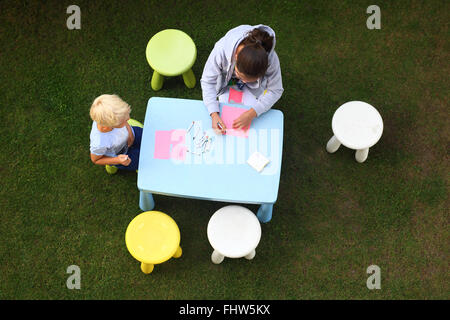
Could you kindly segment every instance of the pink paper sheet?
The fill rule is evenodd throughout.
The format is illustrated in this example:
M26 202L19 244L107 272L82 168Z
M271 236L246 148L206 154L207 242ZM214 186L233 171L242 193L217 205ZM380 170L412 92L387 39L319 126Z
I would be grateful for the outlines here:
M242 103L243 95L243 91L238 91L232 88L230 88L229 93L229 103L235 103L240 104Z
M154 158L159 159L170 159L170 155L171 135L172 131L163 131L159 130L155 132L155 143Z
M155 143L154 158L159 159L170 159L170 158L182 161L185 159L186 151L185 140L186 130L176 129L178 130L169 130L167 131L163 130L159 130L155 131Z
M248 111L245 109L236 107L228 106L223 106L222 111L221 117L227 129L226 130L226 135L232 135L240 137L248 137L248 130L250 126L247 127L243 129L233 129L233 124L234 120L238 118L243 112Z

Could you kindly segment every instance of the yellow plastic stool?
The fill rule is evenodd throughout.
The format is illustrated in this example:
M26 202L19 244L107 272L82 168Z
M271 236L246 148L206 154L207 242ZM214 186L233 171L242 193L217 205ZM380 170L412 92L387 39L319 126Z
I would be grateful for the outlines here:
M171 257L178 258L182 255L182 250L180 246L180 232L176 223L171 217L164 213L157 211L148 211L140 214L133 219L128 225L125 236L125 240L127 248L131 255L137 260L141 262L141 271L147 274L152 272L155 264L159 264L169 260Z
M149 41L146 50L146 57L149 64L154 71L151 82L152 89L156 91L161 90L165 76L169 76L167 77L182 75L186 86L189 88L193 88L196 82L195 77L191 69L196 59L197 53L196 47L194 42L187 34L182 31L174 29L167 29L156 33Z

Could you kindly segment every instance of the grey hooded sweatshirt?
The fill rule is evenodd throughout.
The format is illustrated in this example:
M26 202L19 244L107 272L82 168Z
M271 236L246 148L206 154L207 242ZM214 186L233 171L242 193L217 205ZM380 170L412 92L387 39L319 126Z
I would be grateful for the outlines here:
M219 112L219 104L217 97L225 92L227 85L233 74L235 63L234 54L236 49L242 40L247 36L248 32L256 28L261 28L273 36L273 45L268 57L268 67L264 76L256 81L245 84L258 100L255 106L252 106L258 116L267 111L278 101L283 92L281 72L278 56L274 50L275 44L275 33L270 27L263 25L257 25L253 26L247 25L242 25L228 31L215 45L204 67L203 73L200 80L202 91L203 101L208 110L209 114L215 112ZM264 90L268 91L263 95Z

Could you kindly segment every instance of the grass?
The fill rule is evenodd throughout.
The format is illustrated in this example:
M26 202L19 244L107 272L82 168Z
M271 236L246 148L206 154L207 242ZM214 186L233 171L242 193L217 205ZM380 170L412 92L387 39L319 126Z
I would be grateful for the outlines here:
M366 25L368 1L133 1L80 1L75 2L81 9L82 29L71 31L66 28L68 2L4 1L0 2L0 106L2 151L0 155L0 204L2 221L0 228L0 299L448 299L449 218L448 214L449 130L448 122L449 80L449 3L445 1L380 1L382 30L367 30ZM272 221L262 225L262 238L254 260L228 259L218 266L210 262L211 248L206 237L206 228L210 215L225 204L155 195L156 209L170 214L180 226L183 257L157 266L151 276L144 275L125 247L124 236L127 225L140 212L135 173L119 173L111 177L89 160L90 105L95 97L104 93L117 93L132 105L132 117L143 122L147 100L153 96L201 99L201 88L187 89L180 78L170 78L157 94L150 89L151 71L145 59L145 46L152 35L165 28L178 28L188 33L196 43L198 54L193 70L198 80L214 43L237 24L269 24L277 33L276 50L280 58L285 92L274 108L282 110L285 117L284 151L279 193ZM385 127L382 138L371 150L367 161L362 164L355 163L353 151L343 147L330 156L324 147L331 136L331 118L337 107L350 100L362 100L374 105L382 115ZM366 269L371 263L381 267L381 290L368 290ZM68 290L66 268L74 263L81 268L81 290ZM247 205L254 213L258 207Z

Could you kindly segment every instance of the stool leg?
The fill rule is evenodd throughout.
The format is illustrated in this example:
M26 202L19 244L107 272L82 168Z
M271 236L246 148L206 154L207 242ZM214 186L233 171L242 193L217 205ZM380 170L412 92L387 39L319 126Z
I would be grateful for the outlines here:
M162 75L155 71L154 70L153 75L151 81L151 86L154 91L157 91L161 89L163 84L164 78Z
M368 156L369 148L367 148L365 149L357 150L355 154L355 159L360 163L364 162L367 158Z
M328 141L326 148L326 149L329 153L333 153L337 151L341 144L338 139L334 136Z
M211 259L214 264L219 264L224 260L224 256L215 250L214 250L211 256Z
M265 204L263 203L258 210L257 215L258 220L263 223L266 223L270 221L272 217L273 208L273 204Z
M186 72L182 74L185 85L189 88L194 88L195 84L196 84L196 80L193 71L190 69Z
M180 246L179 246L177 250L173 256L174 258L178 258L181 257L182 253L182 250Z
M152 264L147 264L142 262L141 265L141 271L146 274L150 274L153 270L154 269L154 265Z
M245 258L249 260L251 260L255 257L256 253L256 252L254 249L253 251L246 255Z
M155 205L155 203L152 194L148 192L140 191L140 201L139 205L142 210L145 211L150 211L154 209Z
M115 166L111 165L112 166L108 165L105 165L105 168L108 174L112 174L111 175L116 173L118 170L119 169Z

